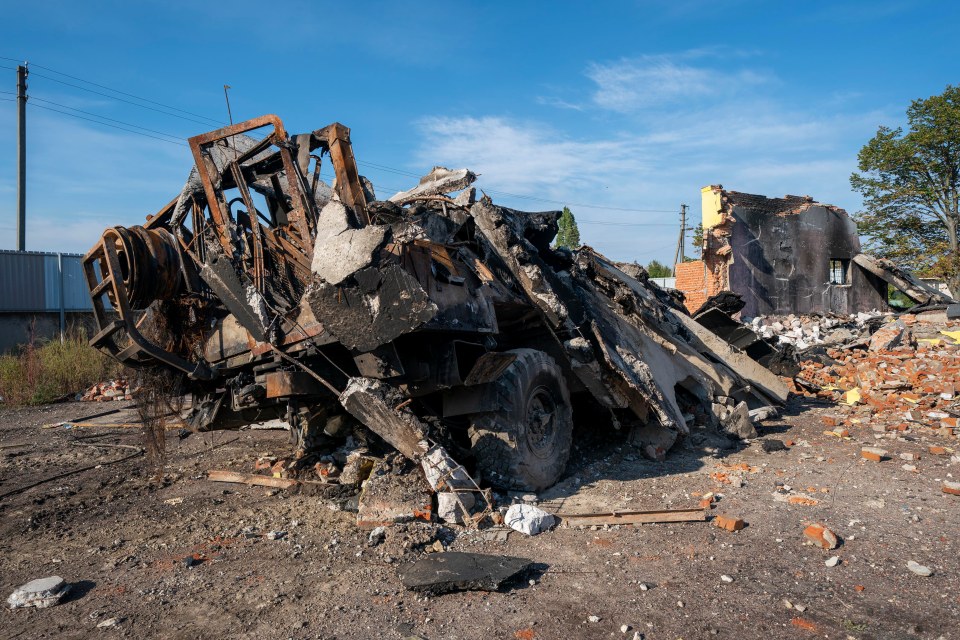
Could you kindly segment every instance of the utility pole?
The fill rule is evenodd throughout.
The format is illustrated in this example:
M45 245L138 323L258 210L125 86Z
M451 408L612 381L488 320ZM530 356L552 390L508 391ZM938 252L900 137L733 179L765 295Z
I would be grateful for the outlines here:
M686 223L686 214L688 205L684 204L681 204L681 210L680 214L681 218L681 224L679 237L675 254L674 265L674 275L676 275L676 265L683 261L685 253L685 234L687 230Z
M26 95L28 70L26 65L17 65L17 120L18 124L17 143L17 251L25 251L25 232L26 222L25 218L26 208L25 204L26 196Z

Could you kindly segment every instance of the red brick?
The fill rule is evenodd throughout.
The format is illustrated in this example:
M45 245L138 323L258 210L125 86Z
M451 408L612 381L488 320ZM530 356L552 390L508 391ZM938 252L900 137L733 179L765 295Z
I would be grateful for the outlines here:
M960 496L960 482L956 482L944 481L942 488L943 493L953 495Z
M839 540L835 533L825 526L820 524L812 524L805 528L803 534L809 540L824 549L833 549L838 546Z
M947 451L945 447L933 445L928 448L929 454L936 455L947 455Z
M744 528L745 524L743 520L739 518L735 518L722 515L718 515L713 520L714 525L722 529L733 532L738 531Z
M861 457L865 459L877 462L880 462L888 456L888 452L882 449L874 447L864 447L861 451Z

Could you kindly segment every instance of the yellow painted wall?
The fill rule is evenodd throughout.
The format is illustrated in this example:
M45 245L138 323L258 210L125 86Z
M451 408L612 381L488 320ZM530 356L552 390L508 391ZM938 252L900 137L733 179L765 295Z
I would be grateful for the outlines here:
M701 188L702 204L702 224L704 229L709 229L721 223L721 187L718 185L712 185Z

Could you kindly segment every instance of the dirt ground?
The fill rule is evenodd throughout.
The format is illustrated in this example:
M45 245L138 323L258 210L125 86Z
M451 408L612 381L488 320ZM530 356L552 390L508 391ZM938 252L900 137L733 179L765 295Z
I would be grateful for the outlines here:
M257 455L288 452L286 432L250 430L180 437L168 431L166 479L153 484L143 457L106 465L130 453L128 449L79 446L99 443L141 445L139 430L131 427L43 428L46 424L96 413L105 404L69 403L0 413L0 596L31 579L58 574L74 586L70 595L56 608L4 610L0 614L0 638L81 638L103 636L139 638L685 638L960 638L960 497L941 493L942 480L960 479L960 458L928 454L929 445L956 446L936 436L908 432L882 442L892 458L879 463L861 459L860 448L877 442L867 420L845 440L825 435L819 416L836 406L795 399L781 418L765 421L760 436L794 442L790 449L766 454L758 442L728 450L710 449L692 437L661 462L652 462L615 438L580 437L565 479L543 497L545 504L588 509L654 509L696 507L704 492L723 494L710 513L742 517L748 526L735 534L703 522L614 527L558 528L532 538L424 524L392 526L382 544L371 547L342 500L317 487L283 490L214 483L204 477L210 468L251 472ZM453 550L520 556L537 562L532 572L501 592L462 592L427 598L403 589L397 567L419 557L439 538ZM824 522L843 539L833 552L804 544L804 526ZM97 464L102 465L5 496L39 479ZM918 453L917 472L903 471L899 453ZM931 577L920 577L907 569L909 559L934 569ZM96 627L111 617L120 620L113 628ZM267 532L287 531L285 538L268 539ZM836 554L841 562L830 568L824 562ZM186 556L202 560L188 568Z

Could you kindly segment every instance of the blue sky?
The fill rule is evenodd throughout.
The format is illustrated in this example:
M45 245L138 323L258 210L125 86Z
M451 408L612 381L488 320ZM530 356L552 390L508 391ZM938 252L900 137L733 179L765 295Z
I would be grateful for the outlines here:
M568 202L580 222L582 240L617 260L672 260L682 202L699 218L699 188L708 184L766 195L805 194L856 212L861 204L847 183L859 150L880 124L899 125L910 100L935 94L958 80L960 3L922 1L822 2L698 1L640 2L229 2L6 2L0 40L0 91L15 91L14 59L31 62L28 113L28 249L85 252L107 225L140 223L178 193L190 168L189 149L162 135L163 141L77 118L108 119L183 138L215 128L227 118L222 86L229 83L234 120L276 112L293 133L339 121L349 126L360 167L382 198L409 187L435 164L469 168L481 174L478 185L502 204L530 210L555 209ZM15 105L0 99L0 201L0 248L15 247Z

